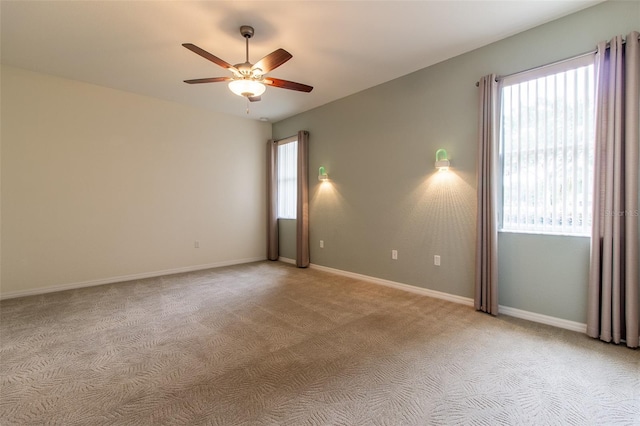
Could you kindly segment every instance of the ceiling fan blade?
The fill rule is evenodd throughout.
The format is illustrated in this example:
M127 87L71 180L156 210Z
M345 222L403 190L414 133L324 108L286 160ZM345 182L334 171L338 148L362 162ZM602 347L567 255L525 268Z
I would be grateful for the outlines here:
M255 96L253 97L248 97L248 100L251 102L256 102L261 100L261 96Z
M234 80L230 77L214 77L212 78L206 78L196 79L184 80L184 82L189 84L210 83L228 81Z
M265 74L278 67L286 62L292 58L292 54L281 48L273 52L260 59L256 64L252 66L252 70L259 69Z
M269 78L264 79L264 84L275 87L304 92L311 92L314 87L303 84L295 82L274 78L269 77Z
M188 49L206 59L226 69L237 70L232 65L221 59L191 43L184 43L181 45Z

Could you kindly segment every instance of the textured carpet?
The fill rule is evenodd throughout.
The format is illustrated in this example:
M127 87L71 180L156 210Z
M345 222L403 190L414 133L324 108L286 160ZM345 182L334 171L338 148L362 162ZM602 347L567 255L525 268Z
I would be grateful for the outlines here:
M0 425L58 424L65 425L153 424L190 425L437 425L460 424L487 425L572 425L640 425L640 352L594 340L580 334L506 317L493 318L467 307L314 270L302 270L276 261L250 264L3 301L0 306Z

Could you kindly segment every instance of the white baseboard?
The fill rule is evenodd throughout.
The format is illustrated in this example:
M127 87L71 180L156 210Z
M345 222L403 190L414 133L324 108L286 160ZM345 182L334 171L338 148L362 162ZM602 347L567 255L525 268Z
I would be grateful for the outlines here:
M157 271L119 276L73 283L57 285L26 290L10 292L0 295L0 300L43 294L54 292L141 279L201 270L247 263L265 260L264 256L252 258L240 259L170 269ZM473 306L473 299L383 279L333 268L314 264L310 264L310 268L360 280L434 298L445 300L467 306ZM586 333L586 324L576 322L500 305L499 309L500 313L506 315L573 331ZM284 257L279 257L279 261L295 265L295 260Z
M431 297L441 299L468 306L473 306L473 300L469 298L414 286L360 274L341 270L314 264L310 264L311 268L344 276L369 282L406 291Z
M577 332L586 333L586 324L549 316L500 305L499 310L500 314L506 315L531 321Z
M311 268L373 283L439 299L445 300L467 306L474 306L473 299L405 284L341 270L314 264L310 264ZM500 314L527 320L577 332L586 333L586 324L540 314L500 305L499 310ZM282 260L287 262L292 259Z
M175 268L165 270L125 275L86 281L73 283L56 285L26 290L15 291L4 294L0 294L0 300L29 296L74 289L135 280L195 271L247 263L265 260L264 257L251 258L231 260L199 265Z

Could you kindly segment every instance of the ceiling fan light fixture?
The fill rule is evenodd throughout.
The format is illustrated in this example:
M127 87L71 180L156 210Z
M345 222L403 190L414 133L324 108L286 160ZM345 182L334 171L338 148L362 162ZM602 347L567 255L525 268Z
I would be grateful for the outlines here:
M310 93L313 87L301 83L269 77L265 79L266 75L292 58L292 54L281 48L270 53L254 64L249 62L249 39L253 37L254 33L253 27L244 24L240 29L240 33L245 39L246 50L245 62L233 65L191 43L183 43L182 46L213 63L231 72L234 76L226 77L215 77L184 80L187 84L211 83L224 81L229 82L228 87L234 94L244 97L250 102L256 102L261 100L261 95L265 92L266 86Z
M239 96L248 97L256 97L261 95L265 92L266 88L264 84L258 81L247 79L237 79L239 80L234 80L229 83L229 89L235 94Z

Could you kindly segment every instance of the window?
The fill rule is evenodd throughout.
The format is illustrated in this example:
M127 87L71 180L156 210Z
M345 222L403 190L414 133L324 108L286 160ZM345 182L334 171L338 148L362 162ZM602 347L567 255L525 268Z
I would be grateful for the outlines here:
M285 219L296 219L297 197L297 140L293 139L288 139L283 141L278 145L277 160L277 177L278 187L277 191L278 205L278 218Z
M502 230L522 232L584 235L590 235L591 224L594 148L594 99L595 95L593 54L532 71L506 77L502 81L501 135L502 183Z

